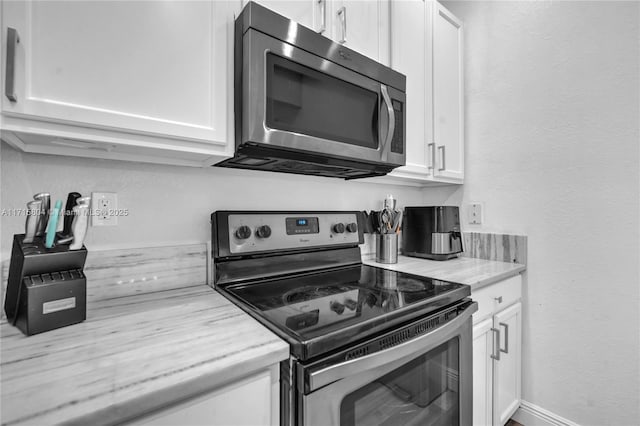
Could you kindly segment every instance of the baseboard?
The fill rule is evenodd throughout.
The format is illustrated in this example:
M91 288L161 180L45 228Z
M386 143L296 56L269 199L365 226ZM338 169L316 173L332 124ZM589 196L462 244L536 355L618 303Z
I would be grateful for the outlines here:
M521 401L520 407L516 411L512 418L519 423L525 426L581 426L576 423L562 417L543 408L526 401Z

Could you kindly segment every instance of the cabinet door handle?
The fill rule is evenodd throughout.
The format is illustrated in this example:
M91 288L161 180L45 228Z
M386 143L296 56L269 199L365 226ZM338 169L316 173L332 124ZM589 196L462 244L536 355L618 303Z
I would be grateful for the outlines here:
M503 327L504 327L505 331L504 330L505 338L505 349L500 348L500 351L505 353L508 354L509 352L509 329L508 324L502 322L498 324Z
M429 143L427 146L430 152L431 157L431 161L429 163L428 168L429 170L433 170L435 165L435 143Z
M318 0L319 8L320 6L321 24L318 33L323 34L326 30L326 0Z
M441 154L441 167L437 169L439 170L437 171L443 171L446 169L446 165L445 160L446 162L445 153L445 147L443 144L442 146L438 146L438 150L440 150Z
M15 92L15 76L16 48L19 41L19 36L16 29L9 27L7 30L7 51L6 64L5 87L5 96L12 102L17 102L17 96Z
M343 44L347 42L347 24L346 9L345 5L338 10L337 15L341 18L342 36L342 37L339 41L339 43Z
M491 354L491 358L500 361L500 330L495 328L491 328L491 330L494 334L494 353Z

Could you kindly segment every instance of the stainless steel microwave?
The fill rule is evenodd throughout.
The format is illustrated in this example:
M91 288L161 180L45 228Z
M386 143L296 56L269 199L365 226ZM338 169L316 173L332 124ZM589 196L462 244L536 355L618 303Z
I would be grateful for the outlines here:
M384 175L405 163L406 77L387 67L251 1L235 21L234 89L235 93L235 156L217 164L218 166L344 178L351 179Z

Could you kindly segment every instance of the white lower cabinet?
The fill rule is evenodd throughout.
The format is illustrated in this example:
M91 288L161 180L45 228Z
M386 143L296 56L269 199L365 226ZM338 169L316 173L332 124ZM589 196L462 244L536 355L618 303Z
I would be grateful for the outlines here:
M479 303L479 310L474 316L473 337L473 426L504 425L519 407L521 399L521 378L522 316L521 291L521 277L517 276L480 289L472 292L472 298Z
M194 425L233 426L279 425L279 370L277 365L268 369L185 402L181 402L162 411L137 420L129 424L136 426L171 426L180 425L189 426Z
M491 356L493 349L493 342L491 330L493 323L493 319L489 318L473 326L473 394L474 398L473 405L473 425L492 425L492 407L493 399L491 396L493 392L493 360Z

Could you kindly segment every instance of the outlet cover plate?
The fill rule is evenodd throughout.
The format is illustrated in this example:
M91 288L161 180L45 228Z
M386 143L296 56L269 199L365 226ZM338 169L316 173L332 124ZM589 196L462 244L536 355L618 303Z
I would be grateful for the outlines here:
M468 211L468 222L471 224L481 224L483 219L482 214L483 209L482 204L478 202L474 202L469 204Z
M92 226L96 227L103 226L116 226L118 222L118 217L116 213L118 211L117 200L117 193L100 192L102 193L92 192L91 208Z

